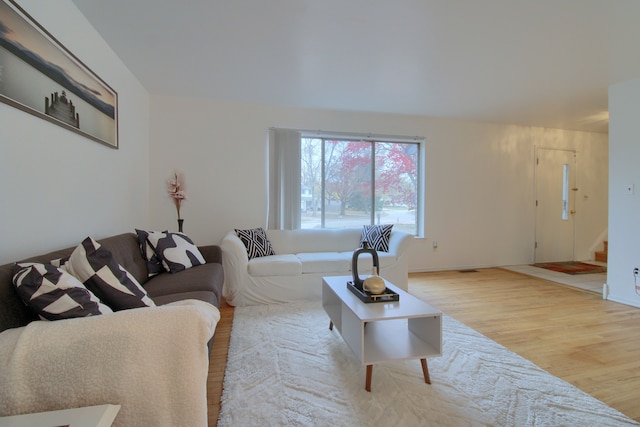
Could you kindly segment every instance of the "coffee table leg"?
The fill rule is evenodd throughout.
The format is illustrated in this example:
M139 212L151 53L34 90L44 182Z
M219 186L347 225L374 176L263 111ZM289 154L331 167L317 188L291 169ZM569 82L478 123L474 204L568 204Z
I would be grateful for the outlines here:
M372 369L373 365L367 365L366 368L366 378L365 389L367 392L371 392L371 385L372 373Z
M426 359L422 358L424 359L420 359L422 367L425 383L430 384L431 384L430 376L429 374L428 367Z
M333 323L334 322L330 321L329 329L332 331L333 329Z

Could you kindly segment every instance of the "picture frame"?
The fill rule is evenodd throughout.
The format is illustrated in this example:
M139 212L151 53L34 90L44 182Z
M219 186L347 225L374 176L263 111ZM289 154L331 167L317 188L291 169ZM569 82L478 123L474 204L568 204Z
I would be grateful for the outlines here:
M114 149L119 149L118 134L118 95L110 86L91 70L13 0L0 0L0 101Z

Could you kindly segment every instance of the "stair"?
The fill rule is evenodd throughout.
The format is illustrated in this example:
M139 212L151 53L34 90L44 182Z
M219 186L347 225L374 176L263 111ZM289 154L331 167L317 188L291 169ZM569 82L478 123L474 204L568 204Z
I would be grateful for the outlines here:
M608 241L604 241L604 250L602 251L596 251L595 254L595 261L602 262L607 262L608 250Z

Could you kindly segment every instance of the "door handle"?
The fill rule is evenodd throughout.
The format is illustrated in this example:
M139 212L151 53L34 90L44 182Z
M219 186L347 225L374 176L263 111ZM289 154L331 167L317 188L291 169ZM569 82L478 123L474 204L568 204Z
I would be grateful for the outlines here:
M571 210L570 213L570 214L574 214L577 212L575 210Z

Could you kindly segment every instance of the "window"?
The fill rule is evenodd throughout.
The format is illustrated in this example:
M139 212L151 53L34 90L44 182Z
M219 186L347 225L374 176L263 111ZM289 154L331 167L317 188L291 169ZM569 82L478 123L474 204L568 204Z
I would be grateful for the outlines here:
M280 146L271 144L270 197L270 211L269 228L353 228L368 224L393 224L394 228L417 235L421 232L422 207L420 193L421 188L423 140L412 138L322 134L318 132L309 133L297 131L294 136L289 132L278 138L278 132L269 141L280 139ZM278 200L273 193L279 193L284 200ZM296 175L290 172L293 167L298 169ZM280 175L279 184L273 185L277 179L276 175ZM288 202L296 205L287 206Z
M568 218L569 211L568 213L569 197L569 165L564 163L563 168L563 172L562 195L562 213L561 217L563 221L568 221L569 217Z

